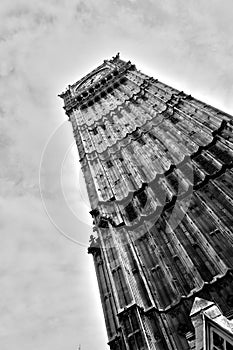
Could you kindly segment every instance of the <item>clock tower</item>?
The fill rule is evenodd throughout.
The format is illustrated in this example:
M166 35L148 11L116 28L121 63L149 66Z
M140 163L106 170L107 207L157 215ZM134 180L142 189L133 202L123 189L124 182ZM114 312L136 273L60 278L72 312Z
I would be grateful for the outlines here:
M224 350L232 344L229 338L230 321L233 315L233 186L232 182L233 148L233 124L231 116L168 85L141 72L130 62L123 61L118 54L69 87L60 95L64 100L64 108L72 125L92 210L93 230L88 251L93 256L109 341L110 350L180 350L201 349L199 341L202 334L196 320L197 306L193 307L194 300L199 300L201 305L214 307L204 315L213 318L217 309L229 326L225 335L220 334L219 326L209 321L211 349Z

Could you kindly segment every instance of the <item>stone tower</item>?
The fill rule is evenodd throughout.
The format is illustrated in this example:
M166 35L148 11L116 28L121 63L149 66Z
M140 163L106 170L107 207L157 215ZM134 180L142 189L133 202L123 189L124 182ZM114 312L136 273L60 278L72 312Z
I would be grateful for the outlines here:
M193 348L195 341L195 332L189 315L196 297L206 299L216 304L227 319L233 316L233 189L232 177L233 151L232 117L221 111L142 73L130 62L123 61L118 54L95 69L60 95L64 100L64 108L72 125L92 210L94 233L91 237L89 253L93 255L105 319L110 350L185 350Z

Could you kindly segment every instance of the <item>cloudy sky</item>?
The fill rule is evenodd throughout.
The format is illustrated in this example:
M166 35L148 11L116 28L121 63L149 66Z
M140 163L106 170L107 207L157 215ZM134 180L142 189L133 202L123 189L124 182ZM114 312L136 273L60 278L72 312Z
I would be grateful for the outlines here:
M62 108L62 100L57 97L58 93L64 91L67 85L73 83L108 58L120 51L123 59L130 60L146 73L211 104L233 115L233 41L232 0L85 0L1 0L0 9L0 181L0 228L1 232L0 259L0 350L32 350L76 350L81 343L82 350L107 349L104 324L92 260L86 251L91 225L85 191L73 142L72 131Z

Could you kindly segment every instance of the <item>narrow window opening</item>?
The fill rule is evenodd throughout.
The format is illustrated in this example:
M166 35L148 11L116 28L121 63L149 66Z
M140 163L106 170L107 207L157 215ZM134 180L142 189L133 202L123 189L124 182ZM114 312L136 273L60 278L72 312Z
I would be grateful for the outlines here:
M107 167L110 168L114 165L113 164L111 160L110 160L106 162Z

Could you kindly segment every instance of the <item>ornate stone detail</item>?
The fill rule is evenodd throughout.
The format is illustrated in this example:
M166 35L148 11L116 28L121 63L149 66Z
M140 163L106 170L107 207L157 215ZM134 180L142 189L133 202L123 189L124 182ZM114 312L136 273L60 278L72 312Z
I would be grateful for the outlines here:
M188 315L195 296L211 296L227 314L233 311L233 278L231 272L233 268L233 136L232 117L139 71L129 62L125 62L118 55L108 60L60 95L64 99L66 112L71 121L90 200L97 239L91 234L88 252L93 255L105 316L110 349L165 350L170 349L181 350L195 346L193 330Z

